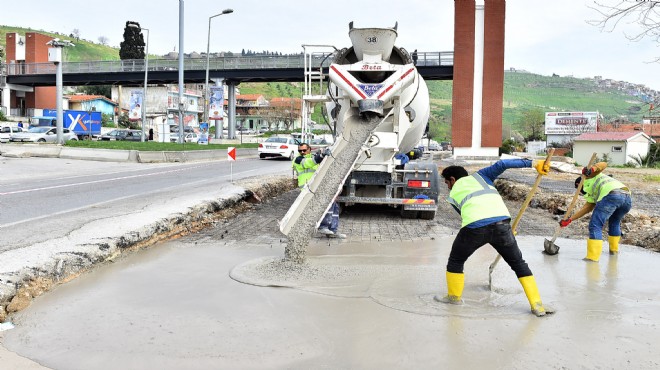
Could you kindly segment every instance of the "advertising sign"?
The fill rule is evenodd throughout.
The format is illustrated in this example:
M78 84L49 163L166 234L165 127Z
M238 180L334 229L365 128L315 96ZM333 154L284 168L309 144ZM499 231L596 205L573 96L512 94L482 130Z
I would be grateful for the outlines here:
M597 127L599 112L546 112L545 117L545 135L560 135L564 134L571 135L578 135L584 133L597 131Z
M129 121L135 121L140 120L142 116L143 94L143 90L132 90L131 93L129 103L130 108L129 111Z
M223 119L224 86L212 86L209 90L210 94L209 103L209 119L219 120Z
M206 122L202 122L199 126L201 133L200 131L199 137L198 144L203 145L208 145L208 138L209 140L208 131L208 123Z

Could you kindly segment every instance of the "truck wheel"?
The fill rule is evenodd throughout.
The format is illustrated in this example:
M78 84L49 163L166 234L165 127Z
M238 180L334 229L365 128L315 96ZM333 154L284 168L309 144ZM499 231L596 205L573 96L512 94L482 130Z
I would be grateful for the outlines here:
M420 211L419 214L419 218L421 219L428 220L432 220L434 219L436 215L436 211Z
M404 208L402 206L400 213L402 218L407 219L416 219L418 214L418 211L408 210L404 210Z

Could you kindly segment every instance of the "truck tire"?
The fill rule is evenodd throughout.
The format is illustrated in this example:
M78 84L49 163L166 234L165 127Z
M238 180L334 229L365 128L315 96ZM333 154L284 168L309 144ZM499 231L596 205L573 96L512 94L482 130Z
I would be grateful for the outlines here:
M436 215L436 211L419 211L419 218L421 219L428 220L432 220L434 219Z
M416 219L418 216L418 211L410 210L404 210L404 208L402 206L401 209L400 214L402 218L407 219Z

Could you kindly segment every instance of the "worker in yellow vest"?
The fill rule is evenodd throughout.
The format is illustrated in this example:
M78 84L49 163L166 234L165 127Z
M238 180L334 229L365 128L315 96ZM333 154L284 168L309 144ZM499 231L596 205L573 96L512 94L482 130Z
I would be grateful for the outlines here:
M508 168L517 168L534 167L540 175L546 175L550 169L544 160L508 159L502 160L471 175L462 166L449 166L442 171L442 176L450 191L448 201L460 214L462 219L462 226L453 243L447 265L446 277L448 292L447 296L434 296L435 300L443 303L462 304L462 295L464 284L464 264L475 251L487 243L492 245L516 274L530 304L532 313L539 317L555 312L542 304L535 279L518 246L510 224L511 216L502 198L494 186L494 180Z
M622 234L620 224L623 218L632 208L631 192L628 187L619 181L602 173L607 166L607 162L600 162L591 167L584 167L582 173L586 176L583 185L582 193L586 201L585 205L570 217L560 221L560 227L566 227L573 221L582 217L593 211L589 224L589 238L587 242L587 250L586 261L598 262L602 253L603 243L602 229L606 221L608 222L608 233L609 251L612 256L619 253L619 242ZM575 182L576 188L579 184L579 177Z
M311 147L306 143L301 143L298 147L299 154L292 162L292 167L297 174L298 184L298 188L303 188L310 180L325 156L330 152L328 150L312 155ZM334 238L345 239L346 235L338 232L339 222L339 204L334 201L328 211L324 216L317 231L319 234L324 235L329 238Z

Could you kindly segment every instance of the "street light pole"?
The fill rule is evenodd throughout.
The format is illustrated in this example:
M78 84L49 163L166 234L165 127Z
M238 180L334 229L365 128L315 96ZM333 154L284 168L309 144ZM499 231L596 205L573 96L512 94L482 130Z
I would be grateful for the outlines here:
M179 0L179 40L178 65L179 69L178 74L178 108L179 126L178 143L184 143L184 117L183 112L185 107L184 98L184 51L183 53L184 45L184 0Z
M136 28L140 29L142 31L146 31L147 35L145 43L145 72L143 92L143 97L141 110L142 112L141 121L142 119L141 130L141 142L145 142L145 134L146 112L147 86L148 78L148 47L149 33L149 29L139 26L133 23L128 25L129 27Z
M220 16L224 14L228 14L233 13L233 9L225 9L220 13L209 17L208 26L207 44L206 61L205 91L204 110L204 116L205 122L209 123L209 111L208 107L210 99L209 92L209 78L210 46L210 42L211 20L214 18ZM218 139L220 134L217 125L215 125L215 138ZM221 107L223 107L223 102L221 102Z
M55 38L46 43L48 45L52 47L49 48L48 55L49 61L53 62L56 66L56 139L57 143L61 145L64 144L63 131L63 107L62 103L63 95L62 57L62 49L67 46L76 46L67 40L60 40L59 38Z

